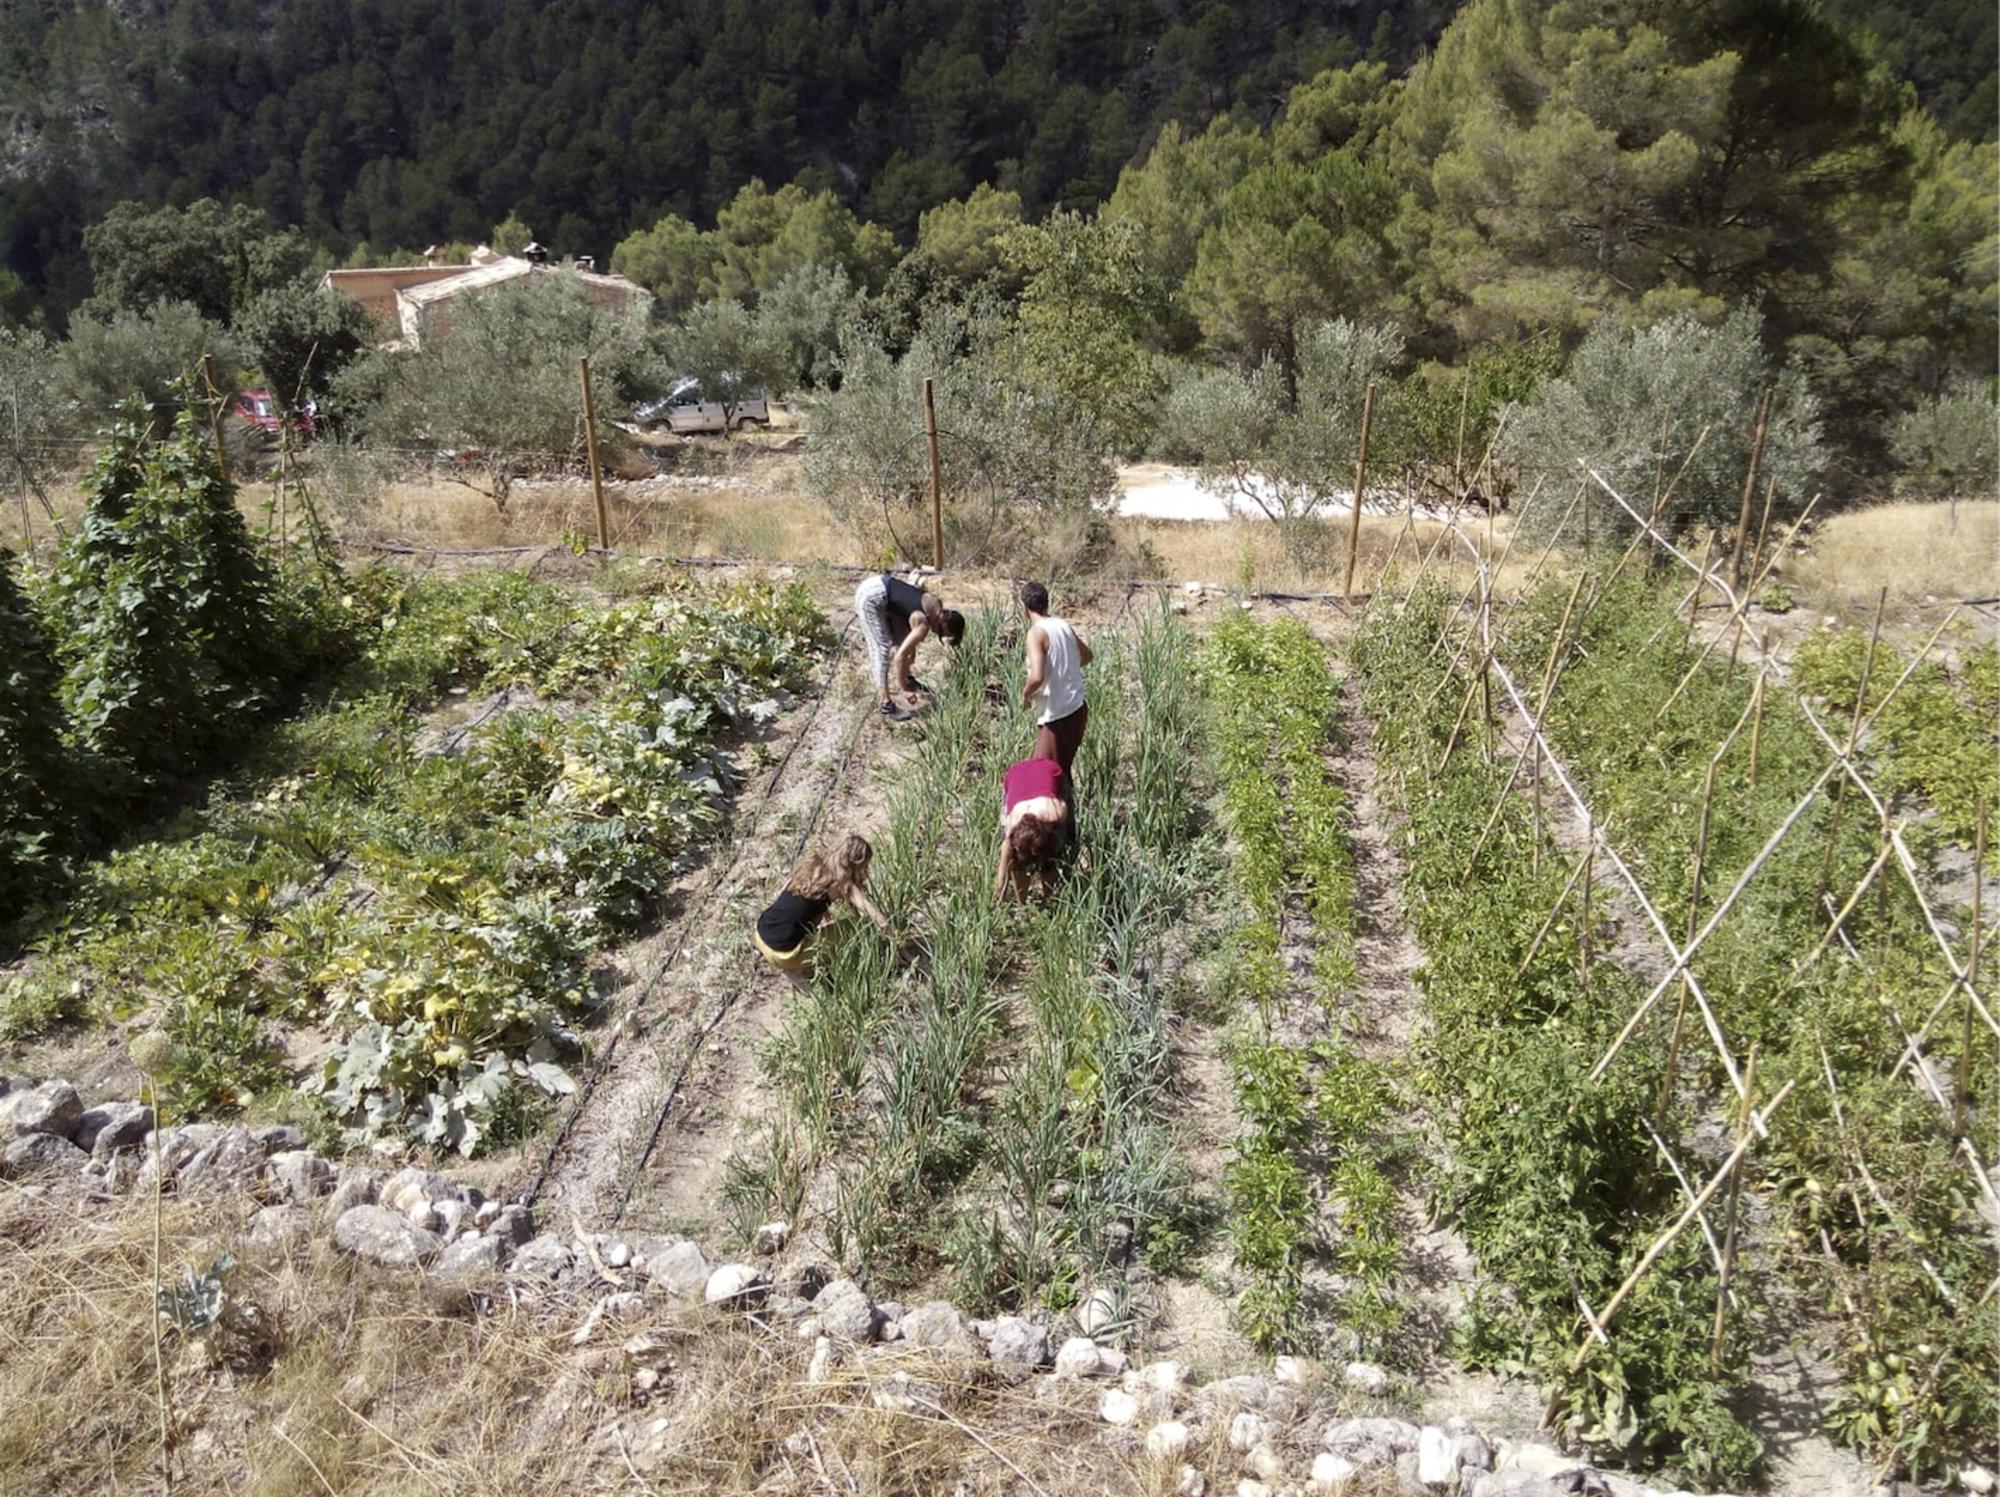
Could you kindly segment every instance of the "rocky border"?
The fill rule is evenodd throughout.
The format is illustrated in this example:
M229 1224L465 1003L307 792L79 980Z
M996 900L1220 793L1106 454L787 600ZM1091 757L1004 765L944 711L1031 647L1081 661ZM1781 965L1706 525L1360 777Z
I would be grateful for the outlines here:
M582 1348L604 1327L638 1315L653 1298L702 1303L814 1343L806 1380L824 1381L836 1364L881 1358L870 1396L882 1407L914 1407L941 1394L910 1367L907 1349L991 1363L997 1375L1054 1401L1094 1388L1101 1439L1165 1466L1220 1436L1242 1466L1233 1497L1282 1497L1395 1490L1413 1497L1678 1497L1538 1443L1488 1438L1463 1418L1422 1426L1392 1417L1332 1417L1328 1390L1350 1401L1381 1398L1391 1383L1383 1369L1359 1361L1337 1371L1279 1355L1268 1372L1195 1383L1174 1360L1133 1366L1124 1351L1030 1317L968 1318L949 1302L877 1303L858 1282L809 1257L785 1255L792 1235L786 1222L767 1223L754 1234L752 1262L711 1261L697 1242L674 1236L539 1232L528 1204L496 1202L436 1171L338 1165L310 1151L297 1128L194 1123L155 1131L151 1109L132 1101L87 1108L67 1081L0 1077L0 1178L80 1183L88 1196L104 1200L159 1190L177 1197L242 1192L266 1201L249 1219L248 1239L271 1250L296 1251L326 1222L336 1248L356 1259L445 1281L503 1281L515 1295L563 1294L590 1304L571 1341ZM1185 1497L1223 1497L1194 1466L1181 1463L1177 1490ZM1309 1471L1299 1471L1296 1433L1322 1421ZM1971 1466L1958 1479L1969 1492L1993 1492L1993 1475Z

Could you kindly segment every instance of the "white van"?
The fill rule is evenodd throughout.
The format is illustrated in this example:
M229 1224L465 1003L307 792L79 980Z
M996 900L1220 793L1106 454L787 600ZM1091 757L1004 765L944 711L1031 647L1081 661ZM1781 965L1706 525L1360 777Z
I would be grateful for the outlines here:
M692 377L676 382L665 399L641 405L635 412L642 424L649 426L664 424L676 434L724 433L751 424L768 426L770 421L768 401L763 389L752 390L733 403L713 398Z

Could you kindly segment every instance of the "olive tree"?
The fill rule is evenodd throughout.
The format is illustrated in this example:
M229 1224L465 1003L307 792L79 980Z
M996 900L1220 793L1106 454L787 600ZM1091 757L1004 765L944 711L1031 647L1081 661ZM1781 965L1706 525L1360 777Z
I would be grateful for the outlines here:
M1297 338L1296 378L1291 380L1274 354L1247 372L1215 368L1182 379L1171 392L1164 424L1174 434L1172 450L1193 462L1201 487L1223 498L1232 509L1247 508L1279 524L1287 551L1299 562L1321 560L1326 541L1321 524L1328 507L1351 498L1366 391L1402 357L1402 338L1387 328L1357 324L1343 318L1307 326Z
M1713 326L1682 314L1641 329L1602 324L1583 341L1564 377L1542 381L1528 403L1510 407L1498 448L1500 458L1522 470L1549 473L1545 494L1565 493L1592 470L1643 514L1678 474L1660 526L1671 535L1736 525L1760 398L1768 388L1774 397L1759 471L1775 481L1781 514L1806 503L1824 466L1818 402L1796 367L1774 368L1763 347L1759 315L1745 308ZM1591 484L1592 524L1599 535L1629 533L1637 522ZM1522 510L1524 537L1543 539L1561 522L1565 506L1551 498ZM1584 521L1579 506L1568 525L1579 530Z
M377 350L356 361L333 383L335 404L352 414L360 435L373 446L430 452L468 449L482 454L497 486L492 497L504 504L506 482L516 473L572 466L584 450L577 360L590 356L601 439L612 421L628 417L632 400L652 376L653 355L642 312L599 306L576 277L553 273L525 278L467 296L454 306L448 326L412 351Z
M875 330L851 329L838 358L839 389L811 401L813 439L807 454L807 479L849 530L885 553L893 549L890 516L910 510L912 520L928 485L928 450L923 434L923 382L932 379L947 495L947 551L954 560L1030 557L1059 569L1105 543L1115 475L1111 452L1073 430L1073 409L1054 391L1035 382L1014 319L991 309L934 307L924 315L906 352L897 357Z
M1995 441L2000 412L1990 388L1966 385L1926 400L1894 421L1890 434L1891 450L1898 468L1897 490L1908 497L1934 500L1992 496L2000 485L2000 441Z

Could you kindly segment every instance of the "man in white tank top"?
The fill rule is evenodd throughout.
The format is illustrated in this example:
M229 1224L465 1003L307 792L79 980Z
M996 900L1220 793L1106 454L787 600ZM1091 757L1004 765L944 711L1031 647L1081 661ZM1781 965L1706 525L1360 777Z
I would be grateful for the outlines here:
M1087 726L1088 710L1081 671L1093 658L1091 651L1067 621L1050 615L1047 587L1035 581L1023 584L1020 596L1031 623L1025 639L1026 661L1023 706L1035 712L1038 730L1033 757L1051 759L1061 764L1067 776Z

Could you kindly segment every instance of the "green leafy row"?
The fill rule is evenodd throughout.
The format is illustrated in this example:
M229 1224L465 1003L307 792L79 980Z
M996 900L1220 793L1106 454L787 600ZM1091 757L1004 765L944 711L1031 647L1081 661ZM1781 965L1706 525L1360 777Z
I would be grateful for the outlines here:
M713 752L721 730L772 715L824 646L824 619L803 589L649 587L606 608L509 573L417 584L378 573L359 579L348 599L358 651L323 709L269 730L237 775L175 821L83 871L73 900L41 930L30 971L0 996L6 1029L17 1032L65 1012L155 1017L170 1045L165 1098L183 1116L242 1108L262 1093L276 1107L292 1074L279 1042L296 1025L326 1032L333 1045L301 1089L322 1121L367 1134L408 1127L426 1142L467 1151L530 1122L536 1096L565 1090L587 1001L589 956L643 919L691 838L714 821L727 770ZM427 724L417 713L441 697L459 708Z
M1282 954L1288 908L1296 901L1311 931L1313 996L1331 1019L1354 982L1353 867L1347 836L1348 804L1325 759L1334 737L1339 688L1322 648L1298 620L1258 621L1239 614L1220 623L1208 641L1204 664L1215 719L1224 821L1232 838L1235 880L1243 901L1234 980L1253 1008L1229 1050L1238 1107L1246 1125L1226 1174L1236 1263L1254 1277L1238 1303L1239 1322L1260 1347L1302 1344L1310 1337L1305 1268L1323 1249L1348 1285L1339 1307L1341 1321L1371 1349L1398 1319L1390 1290L1397 1259L1395 1193L1377 1159L1385 1113L1386 1077L1334 1035L1301 1046L1283 1037L1275 1021L1290 974ZM1323 1199L1337 1214L1340 1229L1326 1245L1318 1220Z
M1990 643L1968 649L1956 674L1933 660L1918 666L1891 696L1891 690L1904 676L1907 660L1893 645L1879 644L1868 679L1866 711L1882 708L1870 732L1868 750L1885 792L1918 794L1936 811L1942 835L1962 848L1973 846L1982 806L1992 824L2000 821L2000 648ZM1855 628L1816 632L1802 641L1794 663L1793 683L1801 693L1819 699L1838 714L1851 714L1860 695L1868 654L1867 634ZM2000 828L1989 830L1989 855L2000 858Z
M1382 764L1407 822L1406 907L1425 955L1418 1083L1433 1101L1446 1146L1440 1195L1486 1275L1501 1287L1473 1303L1457 1347L1467 1361L1534 1378L1556 1397L1566 1431L1635 1463L1664 1466L1697 1481L1736 1484L1756 1471L1763 1449L1733 1407L1748 1352L1740 1316L1731 1320L1718 1364L1708 1345L1717 1278L1700 1235L1684 1234L1668 1248L1620 1311L1609 1342L1572 1370L1585 1331L1577 1296L1601 1308L1650 1244L1678 1214L1683 1198L1647 1134L1661 1086L1664 1043L1628 1046L1602 1083L1587 1074L1641 994L1629 974L1587 951L1573 903L1537 947L1534 942L1564 886L1566 871L1520 790L1502 799L1508 767L1484 759L1475 733L1454 734L1464 683L1448 669L1451 599L1440 589L1422 588L1398 610L1373 610L1355 645ZM1678 1136L1679 1100L1660 1121L1666 1137Z
M1905 882L1893 868L1872 883L1834 936L1829 919L1866 877L1885 835L1864 800L1833 786L1819 794L1696 959L1739 1060L1757 1046L1761 1095L1792 1079L1798 1086L1749 1168L1783 1208L1774 1264L1809 1288L1838 1337L1842 1385L1825 1414L1829 1429L1885 1468L1921 1477L1977 1454L2000 1414L2000 1313L1987 1295L1997 1263L1978 1185L1958 1148L1961 1133L1983 1159L1996 1152L1991 1033L1961 1024L1963 997L1946 1007L1925 1046L1929 1083L1899 1065L1905 1039L1946 996L1952 977ZM1666 595L1636 578L1589 608L1548 717L1549 731L1672 923L1707 916L1832 757L1788 691L1772 688L1756 728L1756 772L1747 725L1716 763L1706 850L1696 881L1701 798L1716 749L1753 708L1751 673L1712 658L1661 711L1698 656ZM1990 804L1995 785L1991 650L1974 651L1957 681L1941 669L1918 668L1868 738L1886 792L1924 794L1939 814L1906 834L1921 858L1943 840L1970 842L1981 797ZM1860 689L1866 637L1850 631L1814 635L1798 654L1797 686L1850 715ZM1568 589L1554 585L1518 608L1521 659L1541 658ZM1723 1088L1711 1050L1690 1040L1685 1091ZM1872 706L1902 674L1904 658L1883 646L1867 688ZM1666 1008L1646 1035L1656 1043L1672 1017Z

